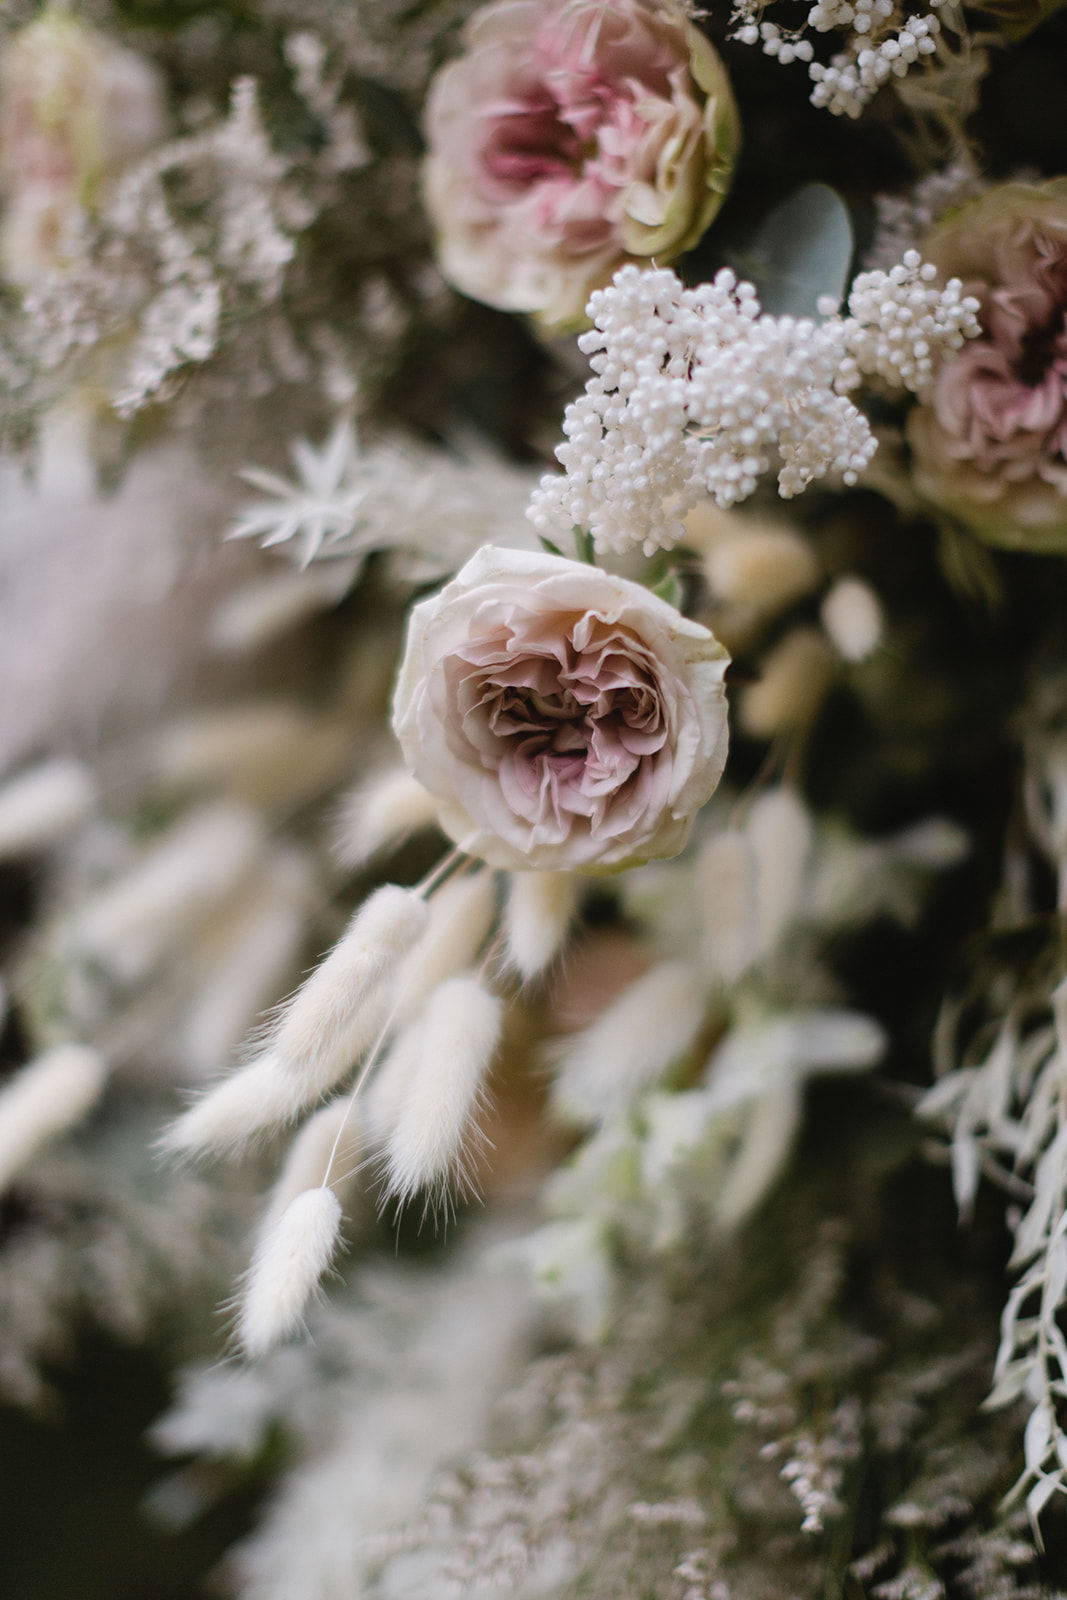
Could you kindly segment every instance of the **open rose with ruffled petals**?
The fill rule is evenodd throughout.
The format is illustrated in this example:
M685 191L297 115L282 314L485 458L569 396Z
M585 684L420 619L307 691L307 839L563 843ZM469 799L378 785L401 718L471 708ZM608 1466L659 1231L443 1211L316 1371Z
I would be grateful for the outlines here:
M1067 179L1037 185L1014 183L997 186L954 213L926 240L923 253L947 275L962 277L966 293L978 296L983 333L942 365L929 392L908 418L916 485L929 499L951 511L987 542L1034 551L1067 549Z
M547 326L580 322L589 295L629 257L655 258L662 263L695 244L720 206L729 182L739 140L736 110L722 64L707 40L690 24L676 0L498 0L474 16L466 32L466 54L436 75L427 106L426 199L438 233L439 256L445 276L468 295L503 309L535 312Z
M684 847L695 813L711 795L723 771L728 742L724 679L728 656L711 634L641 586L597 568L548 554L484 547L440 593L414 608L395 697L392 721L405 756L417 778L438 798L443 828L463 849L501 867L594 870L674 855Z

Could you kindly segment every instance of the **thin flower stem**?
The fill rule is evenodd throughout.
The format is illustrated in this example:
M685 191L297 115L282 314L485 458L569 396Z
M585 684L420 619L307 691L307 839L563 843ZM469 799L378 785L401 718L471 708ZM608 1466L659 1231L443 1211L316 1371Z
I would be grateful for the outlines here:
M470 859L459 847L455 847L439 860L423 879L414 886L413 892L425 900L461 863L467 863Z

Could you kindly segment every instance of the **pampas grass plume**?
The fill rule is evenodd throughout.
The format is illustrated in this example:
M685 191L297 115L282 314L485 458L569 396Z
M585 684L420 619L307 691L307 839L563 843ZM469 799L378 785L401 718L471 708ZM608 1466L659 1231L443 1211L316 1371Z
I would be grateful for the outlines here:
M385 1193L406 1201L423 1188L443 1195L451 1182L464 1187L463 1157L474 1115L483 1096L485 1082L501 1032L502 1003L473 976L465 973L440 985L427 1004L423 1027L424 1049L414 1063L396 1111L396 1119L385 1148Z
M321 1186L298 1193L270 1228L265 1229L256 1249L238 1310L236 1334L243 1351L250 1357L260 1357L299 1328L306 1308L339 1245L342 1219L341 1203L331 1188Z
M531 980L541 973L562 947L577 906L578 886L576 877L570 872L520 872L510 874L505 914L505 933L509 960L524 980Z
M75 1044L59 1045L29 1062L0 1090L0 1190L6 1187L46 1141L78 1124L98 1100L108 1076L105 1060L95 1049Z

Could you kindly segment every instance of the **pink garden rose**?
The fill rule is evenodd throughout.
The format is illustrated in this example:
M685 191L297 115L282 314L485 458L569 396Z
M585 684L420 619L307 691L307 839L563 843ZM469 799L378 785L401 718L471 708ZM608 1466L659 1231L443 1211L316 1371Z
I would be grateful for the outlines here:
M607 282L620 264L633 257L665 263L698 241L723 201L739 145L738 119L724 68L708 41L690 24L677 0L500 0L476 14L466 29L466 55L439 72L432 86L425 118L429 149L425 178L427 202L437 231L441 270L454 285L474 298L507 310L535 312L547 327L580 323L591 291Z
M31 282L41 270L55 264L66 226L78 210L91 213L103 190L123 168L162 139L165 133L162 86L153 65L68 13L50 10L10 38L0 60L0 180L5 200L0 243L0 256L6 276L16 282Z
M724 676L729 657L710 632L640 586L598 568L547 554L486 546L474 555L453 581L414 609L394 701L393 724L410 769L438 800L443 828L464 850L500 867L597 870L675 854L685 845L695 813L713 793L724 767L728 739Z
M1067 550L1067 178L1036 185L1012 183L996 186L948 217L925 242L923 253L947 274L963 278L965 291L978 297L983 334L942 365L931 389L908 419L917 488L932 501L948 509L990 543L1034 551Z

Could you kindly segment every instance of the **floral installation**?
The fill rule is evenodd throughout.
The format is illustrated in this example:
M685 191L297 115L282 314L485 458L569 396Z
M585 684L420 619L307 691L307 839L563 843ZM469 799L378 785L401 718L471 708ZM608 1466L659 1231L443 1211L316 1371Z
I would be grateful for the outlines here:
M502 309L533 312L550 328L581 322L589 295L628 257L668 261L700 240L728 190L739 139L738 119L727 75L714 49L688 19L684 6L655 0L560 0L556 5L504 0L477 12L468 29L466 55L437 74L427 106L426 194L444 275L463 291Z
M1067 13L1055 5L689 4L684 0L194 0L179 7L17 0L0 13L0 1067L0 1442L12 1594L228 1593L236 1600L440 1600L459 1592L559 1600L1055 1600L1067 1581L1067 1066L1067 713L1064 402L1067 156L1055 92L1067 57ZM36 1537L39 1504L55 1528L132 1528L122 1539Z

